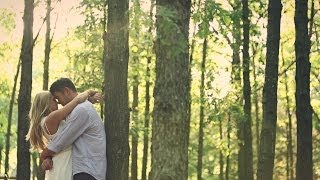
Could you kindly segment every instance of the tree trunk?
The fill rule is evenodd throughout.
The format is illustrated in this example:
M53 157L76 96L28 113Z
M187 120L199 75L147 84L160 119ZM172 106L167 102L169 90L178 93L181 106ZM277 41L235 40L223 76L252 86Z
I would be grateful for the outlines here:
M21 62L19 58L18 62L15 76L14 77L14 84L10 100L9 110L8 117L8 122L6 138L5 158L5 171L4 175L6 176L10 175L8 174L9 168L9 162L10 144L11 131L12 119L13 107L14 105L15 97L17 82L20 70Z
M157 31L156 50L156 79L154 93L154 101L152 143L151 180L169 179L184 180L188 179L188 149L190 117L190 84L189 51L188 39L189 31L190 11L191 1L179 0L175 1L161 0L156 1L157 12L156 27Z
M290 108L291 107L291 103L289 95L289 87L287 71L285 71L284 74L285 95L286 107L286 114L288 118L287 133L287 163L286 167L287 173L287 179L289 180L293 180L294 178L293 156L293 148L292 129L292 112ZM281 45L281 47L283 66L285 66L285 59L283 56L283 45Z
M18 117L17 154L17 179L30 179L30 154L29 150L31 145L25 139L29 126L29 120L28 116L31 105L31 99L32 77L32 71L33 49L33 18L34 4L34 0L25 0L24 16L23 17L24 27L22 45L20 58L21 60L21 78L19 94L18 99Z
M242 19L243 17L243 87L244 109L244 118L239 121L239 127L238 136L240 143L239 143L238 168L238 172L239 180L253 180L253 166L252 143L251 119L251 100L250 73L249 69L250 65L249 48L249 13L248 0L242 0L243 10Z
M310 103L310 63L309 59L310 47L310 39L308 35L308 18L307 14L308 10L308 1L302 0L295 0L295 16L294 18L296 34L295 44L296 66L296 91L295 95L296 99L296 106L297 128L297 152L296 175L296 180L313 180L312 142L312 111Z
M132 150L131 159L131 180L137 180L137 176L138 166L137 162L138 156L138 133L137 129L138 119L138 102L139 104L138 98L139 100L138 91L139 82L138 79L138 72L135 72L135 74L133 78L133 92L132 115L132 121L133 125L132 127L133 131L131 131L132 133L132 142L131 152ZM138 62L137 58L134 58L134 67L138 67L135 65L138 65L139 62ZM132 71L139 71L135 68L133 69L136 69Z
M231 116L229 112L228 112L227 133L227 148L230 152L231 136L230 138L231 128ZM225 180L229 180L230 163L230 153L228 153L226 159L226 163L225 176Z
M241 45L241 17L239 17L238 12L241 7L241 1L235 1L232 5L233 9L232 22L232 35L233 40L230 46L232 50L232 60L231 83L232 87L234 90L234 94L233 94L236 98L236 103L235 101L236 106L242 106L243 98L243 94L241 93L242 89L241 84L242 84L241 79L241 61L240 57L241 51L240 53ZM231 121L233 120L238 121L238 117L233 117L231 113L233 112L229 111L228 114L228 128L227 137L228 145L228 149L230 152L231 144L231 128L232 124ZM235 162L231 162L234 161L231 157L229 153L226 158L226 180L228 180L231 173L233 169L231 165L237 163ZM240 123L237 123L237 129L240 129ZM238 161L238 169L240 165ZM239 158L239 153L238 156Z
M133 90L133 97L132 110L133 108L132 115L132 121L134 125L131 127L133 128L132 135L132 145L131 149L132 153L131 158L131 180L137 180L137 176L138 166L137 162L138 156L138 133L137 129L138 117L138 86L139 84L137 75L135 75L133 85L134 83ZM137 61L136 63L138 63Z
M259 92L258 88L258 84L256 68L257 68L255 62L255 58L253 58L257 55L255 54L252 59L253 65L252 64L253 72L253 79L254 83L253 88L253 98L255 110L254 114L255 116L255 144L256 146L255 153L254 157L258 157L259 155L258 148L259 150L259 141L260 135L259 137L260 131L260 115L259 108L260 110L259 103L259 96L258 92ZM256 50L254 50L252 51L257 52L257 48ZM257 164L257 162L254 163Z
M241 92L242 90L241 83L242 85L241 78L241 61L240 57L241 37L241 16L240 18L238 14L240 7L241 9L241 1L234 1L233 3L229 2L229 3L233 8L233 12L231 17L232 21L232 41L230 41L226 38L232 50L232 61L231 66L232 64L231 75L231 85L234 90L233 96L237 97L236 98L236 102L233 102L238 106L242 106L243 98L243 96ZM232 124L231 122L233 119L237 121L239 117L232 117L231 113L232 110L228 112L228 118L227 143L228 149L230 152L231 144L231 128ZM232 174L232 164L236 164L236 162L232 163L233 159L231 157L229 153L226 157L225 178L227 180L229 179L230 174ZM237 129L240 129L240 123L237 123Z
M150 71L151 62L152 56L150 55L147 57L146 76L146 82L145 107L144 118L145 116L144 125L143 152L142 169L142 173L141 177L142 180L146 180L147 178L147 165L148 159L149 143L150 115L150 88L151 84L150 79L151 78ZM151 23L148 30L148 33L152 34L153 26L154 22L153 21L153 16L154 0L151 0L149 15L149 16ZM148 54L153 54L149 51L151 51L150 47L148 50L149 53Z
M241 20L237 15L233 15L232 18L233 22L232 31L233 39L233 43L231 44L231 48L233 53L232 56L232 60L231 83L234 84L235 88L239 90L241 85L241 75L240 60L240 56L241 36L241 23L240 25ZM235 1L234 6L233 12L237 12L240 7L241 9L241 4L239 1ZM239 99L242 99L242 97L239 97Z
M32 180L35 180L37 176L37 174L39 174L38 172L41 168L42 167L38 168L37 159L38 159L37 152L33 152L32 154L31 152L32 166L32 174L31 176Z
M128 179L129 153L129 144L128 140L129 126L128 88L127 86L128 70L129 48L128 43L129 7L129 0L108 0L108 14L107 29L105 46L106 52L104 57L105 73L105 101L109 103L105 103L105 121L107 141L107 165L108 169L107 174L107 179L112 180L116 179L120 180L124 180Z
M51 0L46 0L47 5L46 18L46 25L45 44L45 54L44 63L43 84L43 90L48 90L49 74L49 63L51 48L51 43L52 39L50 37L50 33L51 29L50 24L51 26ZM33 170L37 172L37 179L40 180L44 180L45 178L45 171L42 170L41 165L40 158L39 161L39 166L33 166L38 169ZM33 158L35 164L36 162L37 164L37 158Z
M49 61L50 57L51 45L50 30L51 32L50 23L51 5L51 0L46 0L47 4L46 21L46 26L45 43L45 52L44 65L43 82L43 90L48 90L48 86L49 72Z
M109 1L105 0L103 10L103 22L102 20L103 34L102 32L103 45L104 49L103 47L102 59L101 57L102 61L102 63L103 65L106 57L106 50L107 52L106 48L107 44L105 43L107 43L106 39L107 33L106 35L107 28L106 30L107 24L107 8L108 2ZM100 103L100 115L103 120L104 118L104 103ZM103 86L101 88L102 93L105 94L105 77L104 79Z
M2 166L2 155L3 145L1 143L0 148L0 167L3 167ZM0 169L0 175L1 173L1 168Z
M147 164L148 160L149 142L149 138L150 120L150 84L151 86L150 79L150 71L151 57L148 57L147 63L146 76L146 87L145 102L146 100L144 116L145 117L144 126L143 151L142 170L142 180L146 180L147 178Z
M220 171L219 176L219 180L223 180L224 178L224 164L223 157L224 159L223 150L220 146L219 159ZM223 130L222 119L219 118L219 126L220 142L224 141L223 140Z
M200 95L200 107L199 126L198 153L197 175L197 179L200 180L202 179L202 167L203 161L202 163L203 153L203 148L204 130L203 132L204 126L204 121L205 101L205 75L206 67L207 47L207 38L204 38L203 45L202 55L201 70L201 76Z
M263 91L263 119L260 138L260 142L258 163L257 180L272 180L273 178L274 159L275 153L276 130L277 118L277 98L278 76L279 52L280 30L281 13L282 7L281 0L275 1L269 1L268 12L267 42L266 64L265 71L265 81Z
M44 180L45 178L45 172L43 169L42 171L40 158L38 158L38 163L39 165L37 167L37 179L40 180Z

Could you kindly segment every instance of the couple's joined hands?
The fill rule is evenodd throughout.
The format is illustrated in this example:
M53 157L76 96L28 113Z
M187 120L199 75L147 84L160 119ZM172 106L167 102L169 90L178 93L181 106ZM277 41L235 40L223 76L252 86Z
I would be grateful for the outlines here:
M85 100L89 100L92 103L98 103L102 101L103 99L103 98L102 94L97 92L98 91L92 90L87 90L83 92L78 94L76 97L78 103L81 103L85 101Z
M53 162L51 158L47 158L44 160L43 161L41 165L42 170L45 170L43 171L47 170L51 170L53 167Z

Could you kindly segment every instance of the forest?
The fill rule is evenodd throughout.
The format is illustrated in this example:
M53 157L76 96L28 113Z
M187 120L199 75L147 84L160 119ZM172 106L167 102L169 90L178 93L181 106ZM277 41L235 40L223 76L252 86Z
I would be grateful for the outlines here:
M30 143L25 139L30 125L29 111L36 93L47 90L54 81L61 77L68 77L74 82L79 92L94 89L104 94L104 101L94 105L104 123L107 140L107 169L106 180L270 180L320 180L320 60L320 0L312 0L160 0L0 0L0 179L45 180L45 173L41 168L39 152L30 150Z

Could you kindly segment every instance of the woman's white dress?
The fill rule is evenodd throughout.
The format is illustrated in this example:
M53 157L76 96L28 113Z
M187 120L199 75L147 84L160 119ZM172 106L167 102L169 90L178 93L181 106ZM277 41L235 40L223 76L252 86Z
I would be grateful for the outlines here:
M72 146L71 146L67 148L54 156L52 160L53 160L53 169L49 170L47 170L45 174L46 180L72 180ZM45 123L45 118L43 118L41 122L42 127L44 131L45 136L48 140L49 141L54 138L55 135L61 131L65 124L65 121L61 121L58 130L55 134L51 135L47 134L45 130L46 127L44 123Z

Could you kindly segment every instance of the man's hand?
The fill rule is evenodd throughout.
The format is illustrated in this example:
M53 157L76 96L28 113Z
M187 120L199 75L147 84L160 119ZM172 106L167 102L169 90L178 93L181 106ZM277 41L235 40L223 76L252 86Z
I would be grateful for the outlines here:
M41 152L40 156L40 160L43 161L48 158L50 158L54 156L55 152L52 151L46 148Z
M53 162L51 158L49 158L45 159L42 163L41 166L43 170L51 170L53 167Z

